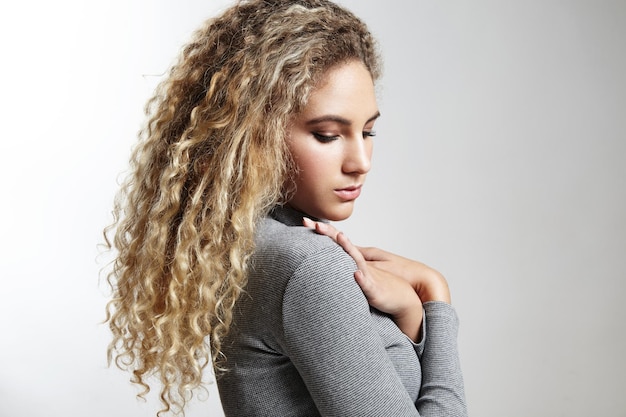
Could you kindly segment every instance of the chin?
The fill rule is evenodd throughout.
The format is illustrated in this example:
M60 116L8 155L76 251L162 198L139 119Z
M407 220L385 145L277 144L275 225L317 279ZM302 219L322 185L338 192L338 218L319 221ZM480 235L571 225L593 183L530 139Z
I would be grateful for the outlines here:
M291 207L307 215L318 219L330 221L342 221L347 219L352 215L354 207L354 201L337 204L327 205L297 205L292 202L288 203Z
M349 203L349 207L341 207L335 210L327 212L325 216L323 216L326 220L333 221L342 221L348 219L352 215L354 206L352 203Z

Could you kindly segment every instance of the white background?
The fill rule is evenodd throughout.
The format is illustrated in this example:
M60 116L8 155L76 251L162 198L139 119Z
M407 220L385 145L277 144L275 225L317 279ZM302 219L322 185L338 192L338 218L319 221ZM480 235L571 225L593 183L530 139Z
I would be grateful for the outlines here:
M470 413L474 416L626 416L626 162L626 2L617 0L403 1L346 0L342 2L366 20L381 42L386 71L380 87L380 118L372 173L352 219L339 226L358 244L375 245L433 265L448 277L462 325L459 339ZM98 275L107 258L98 256L102 228L110 222L112 199L143 119L142 106L193 30L227 1L37 1L0 6L1 159L0 250L0 416L153 416L158 408L158 401L137 402L127 374L105 365L109 332L101 323L108 290ZM221 416L214 385L206 402L194 402L187 416Z

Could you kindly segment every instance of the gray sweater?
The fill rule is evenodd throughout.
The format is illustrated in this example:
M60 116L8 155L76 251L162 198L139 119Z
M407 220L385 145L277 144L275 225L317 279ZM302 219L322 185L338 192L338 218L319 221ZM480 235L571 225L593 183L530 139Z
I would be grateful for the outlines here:
M225 416L331 416L335 417L394 416L467 416L465 398L456 342L458 320L452 306L441 302L424 303L425 316L423 339L417 345L403 334L388 316L370 307L354 278L355 264L352 258L330 239L301 226L302 214L281 206L260 224L248 285L236 305L232 329L223 345L228 372L217 377L218 387Z

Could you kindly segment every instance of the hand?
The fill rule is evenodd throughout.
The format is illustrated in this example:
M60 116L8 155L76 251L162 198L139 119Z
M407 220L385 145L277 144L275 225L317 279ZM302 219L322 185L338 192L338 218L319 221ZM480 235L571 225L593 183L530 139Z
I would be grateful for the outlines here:
M377 248L369 247L367 248L359 247L359 250L365 259L372 265L401 277L409 282L418 295L422 302L433 301L443 301L451 304L450 291L445 277L437 271L420 262L414 261L385 251Z
M417 293L412 287L409 281L397 275L388 268L381 268L374 263L366 260L359 248L352 244L346 236L329 224L318 222L305 218L303 224L319 233L330 237L340 245L355 261L358 269L354 275L356 281L371 306L390 315L400 330L414 341L418 340L420 333L423 313L421 301Z
M422 302L435 301L451 302L450 292L446 279L442 274L422 263L405 258L377 248L369 247L356 247L362 256L367 262L367 264L388 272L405 280L410 283ZM332 225L318 222L314 222L310 219L306 219L305 226L316 229L318 233L329 236L337 242L337 237L340 233Z

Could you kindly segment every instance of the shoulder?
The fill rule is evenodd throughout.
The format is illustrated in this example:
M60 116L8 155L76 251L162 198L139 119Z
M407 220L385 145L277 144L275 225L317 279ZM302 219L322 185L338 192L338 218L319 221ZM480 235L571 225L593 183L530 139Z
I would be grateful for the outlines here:
M309 229L302 226L290 226L268 217L261 222L256 238L255 263L270 263L284 270L288 270L293 273L300 269L323 269L328 266L328 261L332 260L334 264L338 264L349 269L354 272L356 265L350 256L337 244L326 236L320 235Z
M354 279L354 273L357 268L355 262L341 247L328 237L320 235L307 228L299 226L289 226L271 218L265 218L261 226L257 238L255 255L253 261L254 274L266 285L276 286L275 290L282 292L283 303L302 306L307 303L317 304L330 302L334 303L347 298L363 297Z

